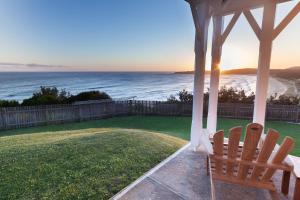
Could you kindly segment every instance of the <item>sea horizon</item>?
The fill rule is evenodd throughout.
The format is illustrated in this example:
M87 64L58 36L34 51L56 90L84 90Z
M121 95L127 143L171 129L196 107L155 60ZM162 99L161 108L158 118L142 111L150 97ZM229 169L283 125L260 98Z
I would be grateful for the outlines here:
M193 74L176 74L173 72L112 72L89 72L25 72L0 72L0 99L5 100L16 100L20 102L24 99L30 97L33 93L38 91L41 86L52 87L56 87L60 90L64 89L72 94L77 94L84 91L97 90L105 92L115 99L123 98L133 98L137 100L157 100L164 101L171 95L175 95L180 91L184 89L190 92L193 92ZM238 89L244 89L247 95L255 91L256 75L221 75L220 80L220 86L231 87ZM270 77L269 82L269 91L268 96L273 95L277 92L277 95L286 94L294 96L298 94L299 90L295 85L292 80L287 80L278 78ZM209 87L209 75L205 75L205 90L207 91Z

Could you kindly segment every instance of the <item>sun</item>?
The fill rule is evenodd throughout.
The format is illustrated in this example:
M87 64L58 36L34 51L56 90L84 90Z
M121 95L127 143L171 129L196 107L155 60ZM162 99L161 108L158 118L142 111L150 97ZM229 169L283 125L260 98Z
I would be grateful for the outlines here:
M234 69L234 68L227 66L223 66L219 64L219 68L221 72L223 71L230 70Z

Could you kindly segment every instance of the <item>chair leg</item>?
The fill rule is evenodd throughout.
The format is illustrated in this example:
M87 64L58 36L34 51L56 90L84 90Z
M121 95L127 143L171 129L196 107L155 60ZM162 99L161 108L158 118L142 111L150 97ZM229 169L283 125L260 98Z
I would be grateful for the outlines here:
M272 200L280 200L279 194L275 191L269 191L269 193L271 197Z
M280 198L279 193L278 193L275 191L270 191L269 189L269 193L270 195L272 200L280 200Z
M296 181L294 191L294 195L293 200L300 200L300 178L296 178Z
M209 157L207 155L207 166L206 164L207 172L207 176L211 175L210 174L209 163Z
M282 181L281 188L281 192L285 195L287 196L289 192L289 188L290 178L291 172L287 171L283 171Z

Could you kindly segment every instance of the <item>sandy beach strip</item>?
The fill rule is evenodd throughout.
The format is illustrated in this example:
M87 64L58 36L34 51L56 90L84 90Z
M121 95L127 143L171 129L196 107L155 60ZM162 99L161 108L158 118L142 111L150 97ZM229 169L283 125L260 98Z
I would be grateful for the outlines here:
M284 84L287 88L287 89L284 94L284 95L289 96L299 96L300 94L300 79L292 80L285 79L276 77L272 77Z

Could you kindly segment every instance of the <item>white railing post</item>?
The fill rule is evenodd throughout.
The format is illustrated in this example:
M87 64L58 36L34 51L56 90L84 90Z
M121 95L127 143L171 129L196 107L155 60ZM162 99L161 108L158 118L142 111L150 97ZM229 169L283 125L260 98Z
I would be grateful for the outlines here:
M265 121L266 110L266 106L268 87L269 73L271 57L273 39L272 35L273 35L275 17L276 9L276 1L272 1L269 3L265 4L264 9L262 26L260 38L259 57L258 67L257 74L256 91L255 95L254 110L253 122L258 123L264 125Z
M223 30L224 18L223 16L214 16L213 19L213 31L212 52L212 57L211 72L210 79L209 100L208 112L207 121L207 128L209 132L210 133L214 133L216 132L217 124L217 118L218 96L219 80L220 76L220 65L222 50L222 34Z
M210 19L209 6L209 0L204 0L206 1L201 1L194 5L193 2L190 2L196 30L195 47L195 64L194 81L193 104L192 122L191 131L191 145L195 150L200 144L200 140L203 124L203 106L204 92L205 70L206 56L207 48L207 44L208 28Z

